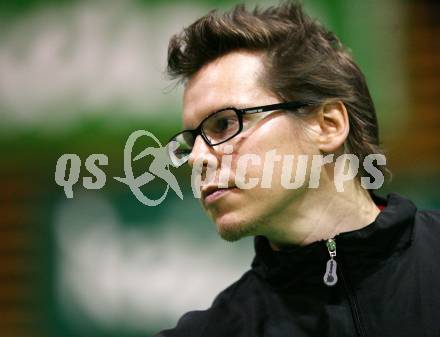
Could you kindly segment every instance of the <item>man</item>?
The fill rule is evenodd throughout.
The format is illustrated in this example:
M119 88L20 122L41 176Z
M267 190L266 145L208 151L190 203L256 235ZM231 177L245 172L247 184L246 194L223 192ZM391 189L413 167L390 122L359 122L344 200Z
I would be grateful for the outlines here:
M412 202L393 193L385 199L376 196L364 188L373 176L380 181L385 168L379 144L376 114L364 77L350 55L333 34L307 16L297 3L286 3L266 10L257 9L251 12L240 6L225 14L209 13L172 38L169 46L168 69L170 74L184 83L183 115L184 131L175 136L169 146L171 156L181 164L186 161L205 178L214 167L214 179L201 179L201 200L204 208L214 222L222 238L232 241L248 236L255 236L255 257L251 268L242 278L220 293L207 310L189 312L182 317L175 328L162 331L158 336L199 336L203 337L264 336L440 336L440 263L440 213L418 211ZM359 172L355 179L344 181L342 190L338 188L338 178L348 174L344 164L341 168L336 159L345 154L353 154L359 161ZM294 168L292 175L299 178L303 172L305 183L287 189L283 180L287 167ZM246 168L245 175L239 172L245 155L257 157ZM321 159L319 166L311 160L301 167L299 160L304 157ZM368 169L367 159L376 154L376 170ZM240 188L252 179L260 183L249 189ZM282 165L290 155L298 164ZM228 155L230 166L221 164ZM269 154L273 157L268 161L263 160Z

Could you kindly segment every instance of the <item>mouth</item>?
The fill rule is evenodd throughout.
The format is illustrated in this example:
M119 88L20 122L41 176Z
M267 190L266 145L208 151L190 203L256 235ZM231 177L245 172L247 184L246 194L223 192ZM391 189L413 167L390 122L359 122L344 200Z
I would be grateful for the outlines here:
M216 186L208 186L202 190L201 194L203 202L206 206L215 202L216 201L225 194L233 190L235 190L238 188L235 186L233 186L225 188L220 188Z

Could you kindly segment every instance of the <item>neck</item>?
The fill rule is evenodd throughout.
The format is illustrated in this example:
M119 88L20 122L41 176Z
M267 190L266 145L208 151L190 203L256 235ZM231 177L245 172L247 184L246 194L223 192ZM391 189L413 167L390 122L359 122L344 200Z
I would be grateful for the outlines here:
M364 189L360 185L357 181L344 183L344 192L336 192L333 184L328 184L319 189L310 189L304 191L302 195L294 200L264 227L268 229L266 233L263 233L269 240L273 249L278 250L284 246L293 245L297 245L304 246L316 241L329 239L340 233L351 231L363 228L373 222L376 218L380 211L373 201L369 193Z

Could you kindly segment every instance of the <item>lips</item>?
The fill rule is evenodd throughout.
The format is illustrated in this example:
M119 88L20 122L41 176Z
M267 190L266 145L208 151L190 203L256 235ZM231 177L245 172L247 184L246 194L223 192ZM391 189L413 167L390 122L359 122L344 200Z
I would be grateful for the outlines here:
M201 192L202 199L205 204L205 205L209 204L213 202L223 195L225 193L233 189L236 189L236 186L233 186L225 188L221 188L217 186L210 186L204 187Z

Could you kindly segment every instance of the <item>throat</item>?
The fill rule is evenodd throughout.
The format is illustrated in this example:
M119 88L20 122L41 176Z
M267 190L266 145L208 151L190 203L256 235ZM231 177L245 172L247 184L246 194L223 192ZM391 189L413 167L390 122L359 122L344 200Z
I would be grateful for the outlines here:
M281 222L267 226L269 232L261 233L269 239L270 247L275 251L279 251L292 246L306 246L317 241L326 240L336 237L340 233L355 231L363 228L374 222L381 210L381 208L376 205L371 198L356 200L343 198L342 196L337 196L332 199L318 206L310 207L305 211L302 210L297 213L297 217L293 218L289 221Z

